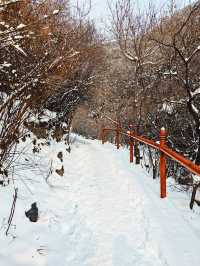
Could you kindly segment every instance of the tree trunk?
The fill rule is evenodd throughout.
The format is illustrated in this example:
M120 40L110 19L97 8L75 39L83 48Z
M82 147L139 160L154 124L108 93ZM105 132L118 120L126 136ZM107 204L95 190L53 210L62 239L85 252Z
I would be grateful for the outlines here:
M193 209L193 206L195 201L196 193L199 187L200 187L200 183L199 183L195 185L194 184L191 198L190 205L190 209Z
M198 149L196 157L195 162L197 165L200 165L200 132L199 125L196 131L198 136Z
M139 145L136 141L135 148L135 154L136 160L136 164L140 164L140 152Z

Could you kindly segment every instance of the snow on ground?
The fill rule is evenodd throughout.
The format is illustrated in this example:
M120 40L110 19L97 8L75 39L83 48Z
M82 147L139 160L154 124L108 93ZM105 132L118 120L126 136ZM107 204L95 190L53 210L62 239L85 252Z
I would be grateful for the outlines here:
M23 160L34 162L34 168L22 171L20 167L16 171L15 184L19 189L19 196L17 201L15 213L9 236L5 236L6 224L12 202L13 186L0 187L1 206L0 211L0 265L5 266L131 266L190 266L199 266L200 226L199 221L200 215L199 211L190 211L188 205L188 197L185 193L170 192L168 198L163 200L159 199L159 181L152 180L141 167L129 163L128 151L121 148L118 152L112 144L101 145L99 141L89 140L74 136L76 139L72 146L71 155L67 152L64 143L54 143L50 146L44 146L41 153L34 158L30 153L30 146L25 150ZM40 217L37 223L32 223L25 217L24 213L35 200L38 204ZM53 172L46 183L47 171L47 166L52 162ZM60 169L64 165L64 176L60 176L55 173L55 169ZM64 154L63 163L58 160L57 155L61 150Z

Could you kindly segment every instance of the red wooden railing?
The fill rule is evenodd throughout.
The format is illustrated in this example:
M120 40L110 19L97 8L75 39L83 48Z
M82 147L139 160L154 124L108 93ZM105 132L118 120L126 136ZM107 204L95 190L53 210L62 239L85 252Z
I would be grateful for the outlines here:
M169 148L166 144L166 138L167 136L165 128L161 128L160 135L160 140L159 144L151 140L141 136L137 136L133 131L133 127L134 126L130 125L130 130L127 132L123 132L118 123L116 127L117 128L103 128L102 131L102 144L104 144L106 140L106 136L108 132L113 132L115 133L115 137L117 149L121 148L120 147L120 135L124 135L129 137L130 155L130 162L133 163L134 155L134 146L136 141L147 145L157 150L159 150L160 154L160 197L164 199L167 195L166 188L166 156L170 157L172 159L180 164L190 171L190 172L199 176L200 176L200 167L176 152Z

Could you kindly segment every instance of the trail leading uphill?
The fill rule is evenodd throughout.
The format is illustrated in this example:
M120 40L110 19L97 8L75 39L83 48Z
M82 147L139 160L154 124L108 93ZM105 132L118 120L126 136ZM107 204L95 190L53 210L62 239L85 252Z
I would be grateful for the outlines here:
M198 214L190 212L185 204L185 196L180 193L172 192L168 199L160 200L159 195L159 184L151 179L140 166L130 165L128 161L128 152L125 148L118 151L110 144L101 145L99 141L86 140L78 136L72 148L71 155L64 154L64 176L60 177L54 173L49 179L49 185L40 178L35 178L33 171L27 174L31 177L31 194L20 179L17 183L20 192L14 222L17 226L12 228L10 236L5 238L2 225L0 245L0 256L3 266L23 266L28 265L47 266L147 266L187 266L191 265L195 266L199 265L200 227ZM24 215L24 209L34 201L38 202L40 213L40 220L34 224L29 222ZM1 201L5 203L0 212L1 217L7 216L12 192L8 186L0 190ZM42 155L46 160L55 159L57 152L61 150L65 151L64 145L55 143L51 148L46 148Z

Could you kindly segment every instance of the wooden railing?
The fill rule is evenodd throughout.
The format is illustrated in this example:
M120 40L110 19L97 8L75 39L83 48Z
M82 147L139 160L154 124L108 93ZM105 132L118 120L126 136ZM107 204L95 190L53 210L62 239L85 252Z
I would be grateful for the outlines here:
M102 144L104 144L106 140L107 133L110 132L114 132L115 134L115 140L117 148L118 150L120 147L120 135L124 135L128 137L129 137L130 157L130 163L133 163L134 159L134 150L138 150L133 148L136 144L136 142L139 142L147 145L159 151L160 153L160 197L164 199L167 195L166 186L166 156L177 162L181 165L183 166L192 173L196 175L200 176L200 166L199 166L195 164L178 153L169 148L166 144L166 140L167 134L165 128L161 128L160 133L160 139L159 143L156 143L156 142L146 138L142 136L138 136L134 133L132 125L130 125L130 130L126 132L121 129L120 124L117 124L115 128L103 128L101 133L102 139ZM136 157L136 164L137 162L137 155Z

